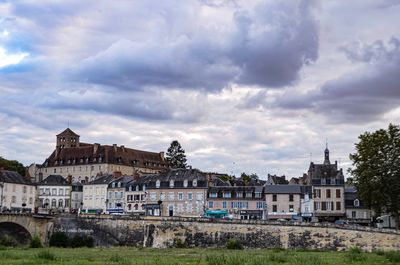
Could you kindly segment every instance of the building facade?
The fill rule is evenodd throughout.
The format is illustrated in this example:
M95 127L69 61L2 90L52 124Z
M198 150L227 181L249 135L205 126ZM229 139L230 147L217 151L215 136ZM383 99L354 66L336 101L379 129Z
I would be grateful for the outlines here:
M97 178L92 181L88 183L83 184L83 200L82 211L86 213L106 213L107 209L107 190L110 183L116 179L121 177L118 173L113 175L101 175L97 176Z
M156 153L128 148L124 146L111 145L91 144L80 142L80 136L68 128L56 136L56 147L52 154L48 157L42 165L30 170L30 172L35 172L37 179L42 180L48 176L54 174L60 175L66 178L71 177L73 182L87 183L94 180L97 175L111 174L116 171L120 172L125 175L132 175L136 173L142 174L151 173L157 173L168 168L163 152Z
M246 220L251 219L265 219L266 208L264 192L264 186L213 186L208 188L208 193L206 207L208 212L212 214L212 211L227 211L229 218Z
M27 179L23 177L18 173L13 171L4 170L0 170L0 207L1 211L26 212L33 212L35 207L36 187Z
M265 195L268 214L267 215L267 219L274 220L278 219L293 220L298 220L300 216L301 211L300 206L301 195L302 193L301 186L297 185L265 185Z
M125 191L125 197L126 201L125 206L125 211L127 214L140 215L145 215L145 210L146 202L147 196L146 198L147 193L146 186L146 177L144 176L139 179L137 179L127 184Z
M39 193L39 207L42 208L53 211L64 212L69 212L70 208L71 189L71 185L66 179L59 175L50 175L50 176L38 183L37 186Z
M311 161L306 180L306 185L312 185L313 189L314 211L314 221L334 221L345 217L344 192L344 177L342 169L338 169L337 161L333 164L330 163L329 156L329 151L326 146L325 153L325 158L323 164L316 164Z
M357 193L357 191L355 187L349 186L350 187L345 187L345 202L346 214L346 218L349 223L353 223L363 225L369 225L372 223L372 219L373 215L371 210L367 209L362 201L359 197Z
M72 183L71 198L71 209L73 212L77 212L78 210L82 208L83 204L83 184L79 182L74 182L76 183Z
M125 208L127 203L125 195L125 191L128 184L133 181L133 177L131 176L124 176L122 177L117 179L111 182L108 186L107 195L108 193L107 200L107 213L124 213Z
M147 193L145 210L146 208L146 215L177 216L190 217L199 217L204 214L205 206L205 201L207 194L207 179L206 174L196 169L171 169L170 171L161 173L150 177L148 176L146 189Z

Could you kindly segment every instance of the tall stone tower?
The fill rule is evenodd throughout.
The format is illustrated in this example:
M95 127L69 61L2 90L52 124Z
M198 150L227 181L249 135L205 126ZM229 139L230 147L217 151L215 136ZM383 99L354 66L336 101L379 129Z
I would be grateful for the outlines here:
M79 147L79 140L80 136L73 132L71 129L68 128L56 136L57 140L56 141L56 149L62 149L66 148Z

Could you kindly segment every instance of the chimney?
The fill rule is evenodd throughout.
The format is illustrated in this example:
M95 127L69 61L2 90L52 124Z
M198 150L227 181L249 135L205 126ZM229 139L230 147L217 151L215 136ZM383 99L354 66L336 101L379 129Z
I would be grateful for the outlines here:
M138 181L140 177L140 175L136 169L133 174L133 177L135 181Z
M72 175L68 175L67 180L69 184L72 184Z
M114 151L116 152L117 150L117 144L113 144Z
M163 152L161 152L159 153L162 161L166 160L165 159L165 153Z
M121 171L114 171L113 174L113 178L116 179L120 178L122 175Z
M100 145L99 143L94 143L93 155L94 154L97 152L97 151Z
M122 152L125 152L125 148L124 145L121 145Z

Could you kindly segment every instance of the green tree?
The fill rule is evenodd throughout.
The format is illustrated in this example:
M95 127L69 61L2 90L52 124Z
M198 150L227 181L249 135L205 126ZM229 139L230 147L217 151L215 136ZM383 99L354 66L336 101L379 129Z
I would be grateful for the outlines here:
M6 170L15 171L19 173L20 175L24 176L25 174L25 166L17 161L15 160L8 160L0 156L0 168L4 168Z
M173 141L172 141L170 146L167 151L167 156L166 158L171 168L187 168L185 150L181 147L180 143L176 140L175 140Z
M367 206L375 211L379 215L383 213L387 213L391 214L396 218L397 228L399 228L400 200L400 127L392 124L390 124L387 130L381 129L372 133L366 132L359 136L359 143L355 144L356 150L355 154L350 154L350 158L353 163L353 167L349 171L353 177L353 181L361 198Z

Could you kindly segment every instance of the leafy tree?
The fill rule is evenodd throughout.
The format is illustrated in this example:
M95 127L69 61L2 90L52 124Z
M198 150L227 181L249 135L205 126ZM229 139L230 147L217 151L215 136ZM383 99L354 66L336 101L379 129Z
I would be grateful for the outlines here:
M353 181L361 198L369 208L373 209L378 215L385 213L391 214L395 217L398 229L399 228L400 200L400 127L392 124L390 124L387 130L381 129L372 133L366 132L359 136L359 143L356 144L356 153L350 154L350 158L353 162L353 168L348 170L354 178Z
M6 170L15 171L22 175L23 177L25 174L25 169L24 165L15 160L8 160L0 156L0 168L4 168Z
M170 146L167 151L167 156L166 158L171 168L187 168L185 150L181 147L180 143L176 140L175 140L173 141L172 141Z

